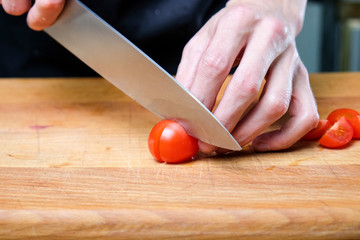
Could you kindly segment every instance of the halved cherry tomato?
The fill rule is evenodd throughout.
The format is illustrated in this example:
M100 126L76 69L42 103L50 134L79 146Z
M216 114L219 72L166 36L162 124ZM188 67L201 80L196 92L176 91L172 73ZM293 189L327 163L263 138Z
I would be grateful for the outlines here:
M337 121L342 117L345 116L349 121L352 126L354 131L353 136L353 138L355 138L359 139L360 137L360 114L356 111L352 109L346 108L340 108L342 109L337 109L330 113L327 119L328 119L331 125L335 123Z
M330 129L326 131L324 135L320 138L319 143L324 146L330 148L336 148L341 147L347 144L352 139L353 133L353 129L350 123L345 116L343 116L336 122L334 124Z
M330 124L328 120L326 119L320 119L316 127L307 133L303 138L303 139L308 140L313 140L320 139L323 134L327 131L330 126Z
M160 162L175 163L179 163L190 159L199 151L198 143L197 139L189 135L186 131L178 122L166 119L161 121L155 125L150 133L148 140L148 146L150 151L154 158Z
M155 125L150 133L148 140L148 146L151 153L156 159L160 159L159 146L159 140L161 137L161 135L168 122L168 120L164 120L159 122Z

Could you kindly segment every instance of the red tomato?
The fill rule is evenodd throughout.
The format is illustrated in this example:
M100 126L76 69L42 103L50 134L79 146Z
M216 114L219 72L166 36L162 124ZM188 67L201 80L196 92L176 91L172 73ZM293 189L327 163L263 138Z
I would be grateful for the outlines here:
M326 119L320 119L318 125L313 129L306 134L303 138L303 139L308 140L313 140L320 139L323 134L327 131L330 126L330 124L328 120Z
M344 108L340 108L342 109L337 109L330 113L327 119L329 120L330 124L334 124L337 121L343 116L345 116L349 121L352 126L354 131L353 138L357 138L358 140L360 137L360 114L356 111L352 109Z
M148 140L148 146L151 153L159 162L178 163L188 160L196 154L199 150L198 143L197 139L189 135L186 131L178 122L166 119L161 121L154 126L150 133Z
M324 146L330 148L337 148L343 146L348 143L352 139L353 133L353 129L350 123L345 116L343 116L336 122L334 124L330 129L326 131L324 135L320 138L319 143Z

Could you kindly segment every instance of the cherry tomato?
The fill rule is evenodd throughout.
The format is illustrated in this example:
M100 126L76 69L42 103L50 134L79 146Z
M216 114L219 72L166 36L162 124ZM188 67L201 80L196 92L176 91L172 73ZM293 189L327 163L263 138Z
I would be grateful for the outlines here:
M353 138L359 139L360 137L360 114L356 111L352 109L344 108L340 108L342 109L337 109L330 113L327 119L328 119L331 125L335 123L337 121L343 116L345 116L348 120L352 126L354 131L353 136Z
M306 134L303 138L303 139L308 140L313 140L320 139L323 134L327 131L330 126L330 124L328 120L326 119L320 119L318 125L313 129Z
M326 131L324 135L320 138L319 143L324 146L330 148L337 148L346 145L352 139L353 133L353 129L350 123L347 118L343 116L336 122L334 124L330 129Z
M178 163L186 161L192 158L199 150L198 143L197 139L189 135L186 131L178 122L166 119L156 124L151 131L148 140L148 146L150 151L154 158L161 162L174 163Z

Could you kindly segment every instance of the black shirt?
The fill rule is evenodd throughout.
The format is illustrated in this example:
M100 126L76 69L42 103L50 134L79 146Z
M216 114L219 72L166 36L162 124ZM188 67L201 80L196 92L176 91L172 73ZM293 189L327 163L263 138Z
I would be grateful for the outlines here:
M170 73L175 75L180 59L183 48L188 41L203 25L211 16L225 6L226 0L118 0L114 1L106 0L101 1L95 0L86 0L82 2L130 40ZM0 28L2 33L0 37L0 77L39 77L62 76L92 76L96 74L84 64L45 33L31 30L26 24L26 14L19 17L7 15L1 8L0 13Z

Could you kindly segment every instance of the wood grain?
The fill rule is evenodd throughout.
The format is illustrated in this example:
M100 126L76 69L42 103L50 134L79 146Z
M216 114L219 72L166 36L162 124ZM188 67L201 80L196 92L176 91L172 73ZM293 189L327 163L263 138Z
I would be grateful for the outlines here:
M129 98L106 81L98 78L51 79L0 79L0 239L240 239L360 239L360 141L354 141L346 148L339 150L326 149L311 141L301 141L287 151L267 153L254 153L248 145L242 152L219 157L206 157L200 154L195 161L180 165L161 164L153 160L147 148L147 137L152 127L159 119ZM360 110L360 73L311 74L311 84L318 103L319 112L322 118L336 107L349 107Z

